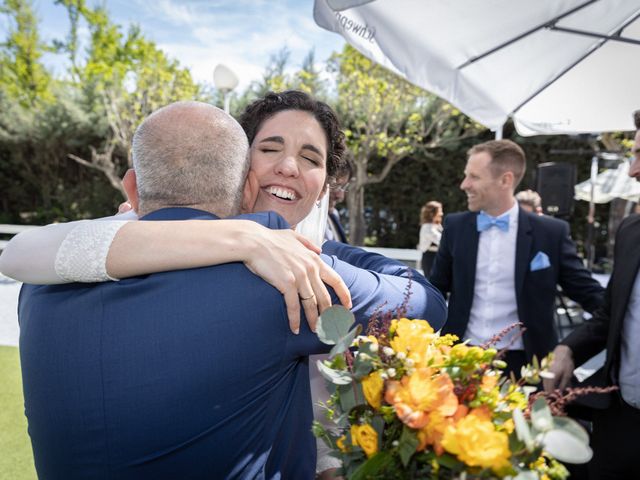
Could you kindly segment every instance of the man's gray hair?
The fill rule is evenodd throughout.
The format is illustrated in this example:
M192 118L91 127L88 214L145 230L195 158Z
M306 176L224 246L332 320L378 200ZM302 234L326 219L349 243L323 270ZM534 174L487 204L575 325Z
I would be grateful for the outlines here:
M199 102L176 102L158 110L143 121L134 134L132 149L140 206L139 213L144 214L163 207L180 206L192 206L212 212L222 217L239 213L244 185L249 166L247 137L239 124L230 116L214 106Z

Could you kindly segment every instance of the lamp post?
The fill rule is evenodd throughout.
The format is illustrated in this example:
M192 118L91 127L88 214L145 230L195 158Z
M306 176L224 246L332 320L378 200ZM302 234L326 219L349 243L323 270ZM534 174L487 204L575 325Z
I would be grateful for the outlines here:
M224 99L224 111L229 114L230 92L239 84L239 80L236 74L229 68L222 64L218 64L215 68L213 74L213 79L215 87L223 93Z

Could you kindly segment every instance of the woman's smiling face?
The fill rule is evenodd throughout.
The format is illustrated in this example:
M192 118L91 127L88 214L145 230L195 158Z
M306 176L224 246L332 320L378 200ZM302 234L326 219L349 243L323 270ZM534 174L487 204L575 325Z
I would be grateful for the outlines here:
M311 113L297 110L285 110L274 115L263 122L255 137L250 149L251 167L257 178L260 187L255 206L253 211L276 211L293 227L309 214L316 201L326 193L326 176L327 140L324 130Z

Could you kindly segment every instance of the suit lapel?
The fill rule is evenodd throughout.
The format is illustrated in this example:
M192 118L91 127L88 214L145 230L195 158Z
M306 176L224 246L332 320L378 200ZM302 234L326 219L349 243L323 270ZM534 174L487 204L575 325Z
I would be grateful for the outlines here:
M466 240L462 242L464 248L461 255L468 284L470 285L469 292L473 292L475 287L475 279L478 253L479 233L477 229L477 217L478 213L474 213L468 216L468 221L465 222L461 237ZM468 301L472 302L473 298L473 294ZM469 304L469 309L472 307Z
M525 275L528 267L532 242L532 229L530 221L528 217L522 209L519 209L518 218L518 228L516 242L515 282L516 290L516 299L518 303L521 296L524 284Z

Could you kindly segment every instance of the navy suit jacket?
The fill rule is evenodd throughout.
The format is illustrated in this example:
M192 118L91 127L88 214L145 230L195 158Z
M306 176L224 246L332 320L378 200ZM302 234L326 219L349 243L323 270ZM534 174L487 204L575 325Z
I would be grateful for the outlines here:
M619 367L622 331L624 320L636 277L640 268L640 215L631 215L621 223L616 234L613 272L607 287L604 306L596 311L592 319L578 327L561 342L571 348L576 366L580 365L606 347L606 360L603 370L604 376L603 380L608 384L617 384L617 371Z
M45 479L103 479L313 478L315 470L315 440L310 432L312 414L307 355L329 351L303 323L299 336L290 332L282 295L239 262L218 266L161 273L105 283L23 287L19 301L20 345L26 411L38 477ZM360 270L338 260L334 255L324 259L336 268L352 291L353 302L361 322L386 300L399 303L408 279ZM420 279L416 284L420 299L410 306L415 316L432 316L441 324L446 314L441 294ZM192 219L216 219L212 214L187 208L173 208L156 211L143 220ZM362 261L398 275L413 276L407 268L383 257L362 254ZM287 228L286 223L273 212L247 216L271 228Z
M566 222L551 217L536 215L519 209L516 245L515 280L515 296L519 319L526 329L523 339L525 350L529 359L535 354L541 359L554 348L558 341L554 321L554 309L558 283L562 288L565 294L591 312L602 305L604 290L585 268L570 237L569 226ZM462 212L449 215L445 218L443 235L435 261L430 280L445 295L449 294L449 312L444 331L464 338L473 301L479 236L476 222L477 212ZM538 252L543 252L548 256L551 266L531 272L530 264Z

